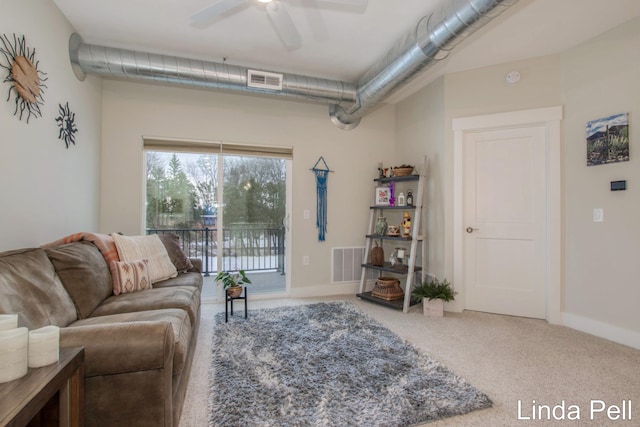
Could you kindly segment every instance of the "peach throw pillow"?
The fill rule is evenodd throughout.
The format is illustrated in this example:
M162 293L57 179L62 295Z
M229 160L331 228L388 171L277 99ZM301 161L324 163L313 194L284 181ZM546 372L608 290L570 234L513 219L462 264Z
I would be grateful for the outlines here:
M149 275L148 260L144 259L145 260L139 260L127 262L125 261L112 261L111 270L114 277L113 279L114 287L113 291L115 295L140 291L151 288L151 283Z

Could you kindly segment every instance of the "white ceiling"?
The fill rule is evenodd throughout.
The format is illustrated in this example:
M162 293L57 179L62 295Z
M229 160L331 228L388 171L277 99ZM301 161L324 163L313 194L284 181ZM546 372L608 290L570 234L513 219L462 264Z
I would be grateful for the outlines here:
M343 7L319 7L314 0L283 0L303 39L302 48L290 52L282 45L268 18L263 4L257 2L217 21L203 30L189 25L189 16L218 0L53 0L86 43L223 62L274 71L286 72L354 82L406 34L414 29L420 19L436 10L441 0L369 0L366 9L358 11ZM396 102L440 75L494 64L561 52L622 23L640 15L640 0L521 0L508 10L455 49L449 58L426 72L390 98L387 102Z

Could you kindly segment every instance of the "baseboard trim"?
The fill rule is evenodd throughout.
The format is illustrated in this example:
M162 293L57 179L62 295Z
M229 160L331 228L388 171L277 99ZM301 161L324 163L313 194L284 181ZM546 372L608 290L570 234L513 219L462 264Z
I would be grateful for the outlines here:
M564 325L571 328L593 335L635 348L640 350L640 333L613 325L577 315L565 312L562 316Z
M304 298L321 297L341 295L354 295L358 292L359 282L346 282L342 283L317 286L296 288L292 288L290 294L291 298Z

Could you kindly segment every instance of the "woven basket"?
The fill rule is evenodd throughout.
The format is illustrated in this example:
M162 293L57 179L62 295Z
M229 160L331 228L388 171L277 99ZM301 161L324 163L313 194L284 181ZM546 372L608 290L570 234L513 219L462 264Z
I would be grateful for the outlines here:
M402 168L398 167L392 169L394 176L398 177L411 175L410 174L413 172L414 168L412 167L408 167Z
M400 282L398 279L391 277L379 277L376 282L376 284L372 292L372 296L389 301L401 299L404 297L404 292L400 286Z

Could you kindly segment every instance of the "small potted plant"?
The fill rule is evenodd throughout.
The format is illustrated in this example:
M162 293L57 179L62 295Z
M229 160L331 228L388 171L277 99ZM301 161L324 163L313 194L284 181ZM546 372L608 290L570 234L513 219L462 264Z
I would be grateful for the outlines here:
M417 280L416 284L412 292L412 296L417 299L422 299L424 314L426 316L435 316L440 317L444 316L444 302L454 301L456 293L449 282L445 279L441 282L436 278L435 278L430 281L423 284L421 280Z
M216 283L222 283L222 287L226 290L227 295L233 298L237 298L242 294L243 284L250 284L252 283L243 270L239 270L238 272L221 271L215 278Z

